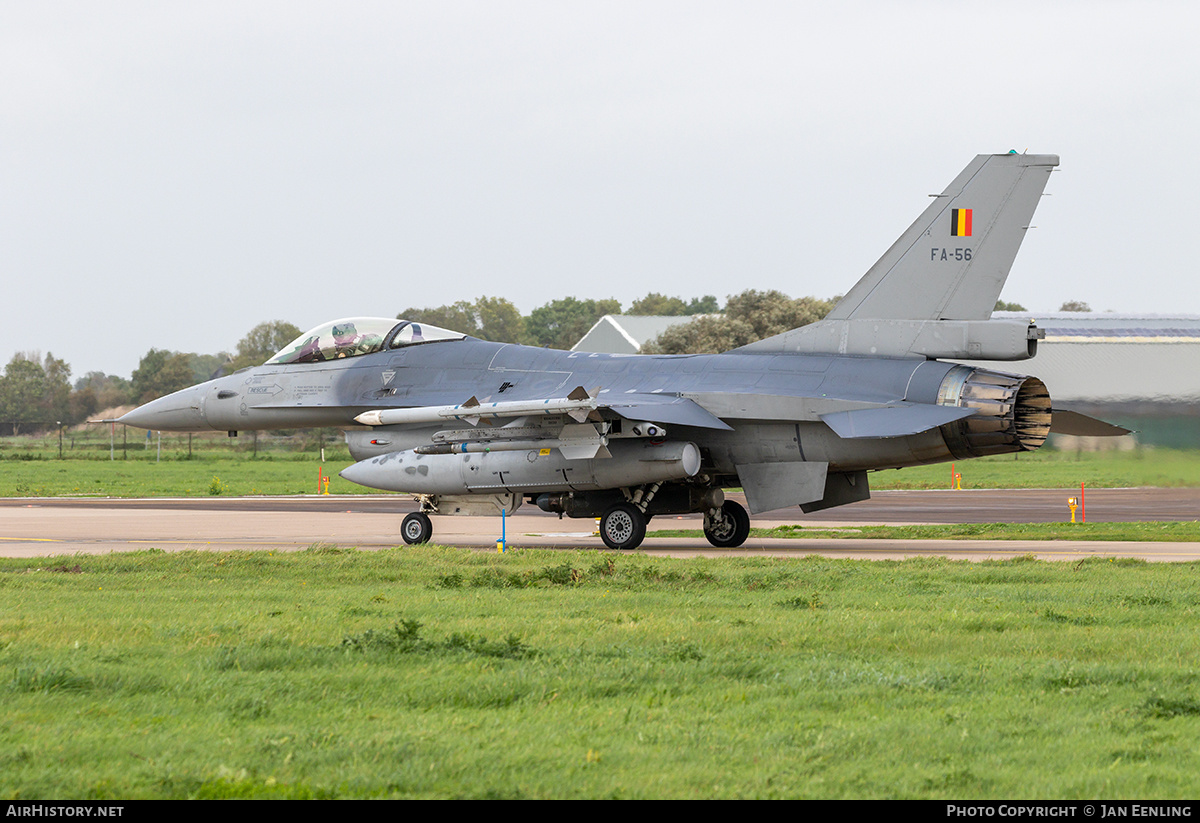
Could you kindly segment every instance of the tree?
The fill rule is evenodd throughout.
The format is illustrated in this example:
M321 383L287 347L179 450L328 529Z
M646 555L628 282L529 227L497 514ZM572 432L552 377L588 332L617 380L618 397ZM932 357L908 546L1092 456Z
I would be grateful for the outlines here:
M132 388L129 380L113 375L106 375L102 372L92 371L75 381L73 397L89 391L94 399L95 407L85 412L83 416L75 415L73 419L79 420L91 415L98 411L122 406L132 402ZM92 402L81 398L78 402L85 406Z
M188 355L153 348L144 355L132 376L133 397L139 403L144 403L194 384L194 378Z
M229 370L233 371L251 366L261 365L302 334L302 330L293 324L279 320L259 323L238 342L236 354L229 366Z
M67 363L48 352L43 362L44 383L43 394L43 409L45 422L78 422L72 419L70 398L71 394L70 374L72 370Z
M436 326L450 330L462 332L473 336L477 329L477 325L472 308L472 303L464 300L453 304L436 307L419 308L411 307L401 312L397 318Z
M570 297L555 300L533 310L526 320L526 328L530 341L535 345L546 346L559 349L569 349L582 338L601 317L608 314L619 314L621 310L620 304L616 299L600 300L580 300Z
M1006 302L1001 300L997 300L995 305L993 311L1028 311L1025 307L1015 302Z
M1058 310L1061 312L1091 312L1092 310L1089 304L1083 301L1071 300L1063 303Z
M192 374L192 383L200 383L234 371L232 357L227 351L215 354L208 354L190 353L186 354ZM262 361L256 361L247 365L261 365Z
M780 292L748 290L729 298L723 316L701 316L692 321L674 326L642 348L644 352L673 354L690 353L716 353L734 348L820 320L833 308L833 302L810 297L792 299Z
M97 392L89 386L72 391L69 400L69 411L68 420L74 423L82 422L92 417L100 408Z
M526 334L525 319L511 302L503 298L480 297L476 302L474 308L474 315L478 323L479 337L493 342L524 343Z
M689 303L685 314L689 315L706 314L712 314L720 311L720 307L717 298L713 295L706 295L699 298L693 298Z
M419 323L424 323L459 332L492 342L525 343L525 320L515 306L508 299L483 296L474 301L460 301L453 304L423 309L409 308L399 314L397 319L404 319Z
M642 352L649 354L682 354L723 352L761 339L751 324L741 319L724 316L712 316L706 315L689 322L676 325L666 330L659 337L642 346Z
M22 427L28 427L35 423L44 421L45 415L43 404L46 377L44 367L34 359L30 359L26 354L17 353L6 367L3 377L0 377L0 418L11 424L13 436L19 435Z
M680 297L669 297L653 292L633 302L627 313L631 315L648 316L680 316L688 314L687 305Z
M791 298L776 290L761 292L754 290L747 290L728 299L725 311L726 316L744 320L752 326L760 339L800 327L824 318L833 307L831 302L812 297Z
M680 297L668 297L659 293L653 292L634 302L626 313L630 315L657 316L678 316L713 313L719 311L719 305L716 297L712 295L706 295L701 298L693 298L690 302L686 302Z

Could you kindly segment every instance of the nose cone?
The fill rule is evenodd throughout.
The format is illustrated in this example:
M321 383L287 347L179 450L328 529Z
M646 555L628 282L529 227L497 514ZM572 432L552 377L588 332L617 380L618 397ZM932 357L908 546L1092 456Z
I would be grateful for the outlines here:
M160 398L138 407L119 418L118 422L145 429L164 431L208 431L212 428L206 424L203 412L203 386L195 386Z
M395 453L369 458L358 462L342 470L339 474L342 478L365 487L393 491L404 491L396 485L396 477L395 458L399 456Z
M373 481L378 479L378 473L373 466L370 465L370 459L355 463L339 472L339 476L351 482L371 488L379 488Z

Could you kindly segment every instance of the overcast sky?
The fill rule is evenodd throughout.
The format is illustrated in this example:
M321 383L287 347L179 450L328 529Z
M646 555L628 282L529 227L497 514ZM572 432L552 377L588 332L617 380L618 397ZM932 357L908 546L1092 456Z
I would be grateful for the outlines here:
M69 2L0 0L0 260L3 282L0 358L33 349L67 359L76 378L93 369L128 377L150 347L206 353L230 349L257 322L281 318L306 328L340 316L379 315L488 295L509 297L524 313L556 297L616 298L625 305L650 291L689 297L758 288L825 297L845 292L975 154L1014 150L1062 156L1002 297L1043 313L1076 298L1099 310L1200 313L1193 229L1200 221L1200 4L1193 2L601 2Z

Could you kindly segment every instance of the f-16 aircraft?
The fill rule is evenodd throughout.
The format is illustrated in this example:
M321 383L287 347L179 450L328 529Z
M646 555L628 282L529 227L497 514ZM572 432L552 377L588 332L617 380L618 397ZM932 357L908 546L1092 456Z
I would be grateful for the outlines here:
M753 514L797 505L807 513L869 498L868 472L1039 448L1051 431L1090 435L1127 433L1123 429L1053 407L1046 387L1038 378L949 361L1017 361L1032 358L1043 335L1034 322L989 319L1058 156L1011 154L977 156L821 321L721 354L661 356L570 352L491 342L417 322L374 317L334 320L303 334L264 364L165 396L126 414L119 422L148 429L173 431L250 430L343 426L354 463L340 475L371 488L414 494L421 506L400 525L407 543L427 542L433 534L431 516L511 513L525 502L569 517L600 518L600 538L612 549L634 549L641 543L652 515L704 513L704 535L716 547L737 547L748 538L751 516L723 490L740 486Z

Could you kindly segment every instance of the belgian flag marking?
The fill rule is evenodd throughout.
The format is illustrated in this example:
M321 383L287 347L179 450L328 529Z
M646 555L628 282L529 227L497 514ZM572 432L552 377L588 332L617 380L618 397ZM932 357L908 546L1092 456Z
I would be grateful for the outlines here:
M960 237L967 237L972 235L972 209L952 209L952 213L951 236Z

